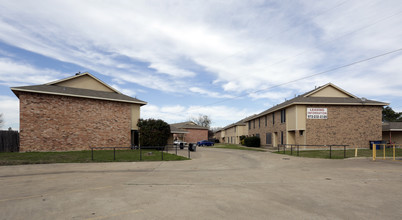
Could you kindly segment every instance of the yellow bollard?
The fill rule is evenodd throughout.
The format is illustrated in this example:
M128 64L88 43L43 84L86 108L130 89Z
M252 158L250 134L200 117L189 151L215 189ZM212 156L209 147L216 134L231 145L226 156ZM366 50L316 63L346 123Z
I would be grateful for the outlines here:
M383 157L384 161L385 159L386 154L385 156L385 150L386 146L387 145L383 144Z
M393 144L393 160L395 160L395 144Z
M357 157L357 153L358 151L356 146L355 151L355 157Z
M372 151L373 149L373 161L377 160L376 159L376 144L373 144Z

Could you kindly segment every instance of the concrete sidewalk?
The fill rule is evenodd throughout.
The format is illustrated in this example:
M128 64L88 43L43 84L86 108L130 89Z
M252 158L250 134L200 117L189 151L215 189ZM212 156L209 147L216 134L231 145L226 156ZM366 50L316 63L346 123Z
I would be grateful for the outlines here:
M402 163L381 161L375 162L365 159L332 160L301 158L279 155L273 153L209 148L197 148L190 161L75 164L59 164L8 166L0 167L0 219L180 219L399 219L402 215L402 194L400 187L402 180Z

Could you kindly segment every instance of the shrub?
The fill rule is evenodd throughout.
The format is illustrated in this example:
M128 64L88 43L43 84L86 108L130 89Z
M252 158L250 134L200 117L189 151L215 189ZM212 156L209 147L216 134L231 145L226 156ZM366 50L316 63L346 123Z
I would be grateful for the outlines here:
M250 147L260 147L260 138L256 136L252 137L246 137L244 140L244 145Z
M169 124L162 120L158 119L159 120L153 119L140 119L137 124L139 128L140 138L140 142L141 146L165 146L167 143L168 139L170 135L170 128Z

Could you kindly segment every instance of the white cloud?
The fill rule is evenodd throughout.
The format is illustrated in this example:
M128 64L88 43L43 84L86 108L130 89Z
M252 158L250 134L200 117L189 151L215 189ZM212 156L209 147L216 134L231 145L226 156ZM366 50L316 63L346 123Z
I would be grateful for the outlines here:
M40 84L56 80L58 76L62 76L63 74L55 70L44 68L46 69L41 69L31 65L15 61L8 58L0 58L0 84L11 86L20 86L28 84Z
M217 92L215 92L201 88L197 87L190 87L189 90L194 93L198 93L199 94L204 95L215 98L234 98L234 96L233 95L221 94Z
M270 90L265 93L255 94L249 92L280 84L394 49L398 45L402 45L402 30L397 28L402 21L402 14L395 14L402 9L399 1L375 1L365 2L352 0L328 2L310 1L284 1L273 4L262 1L190 1L117 1L113 2L85 1L42 1L38 3L34 1L3 1L0 10L0 40L8 44L62 61L71 63L91 69L114 78L117 84L134 83L150 88L166 92L194 93L214 98L225 98L250 93L250 97L256 99L275 98L280 99L287 94L280 94ZM348 68L281 87L291 89L291 94L313 89L314 85L322 85L329 82L345 85L347 90L366 96L393 95L398 96L402 80L392 80L391 85L386 86L386 76L378 80L378 75L386 72L390 79L400 79L400 62L386 62L368 62L355 68ZM13 66L27 67L24 80L31 82L48 81L52 70L43 71L35 67L9 60L5 60L10 73ZM187 87L206 79L213 82L214 90L203 89L198 86ZM1 83L9 85L18 79L8 74ZM373 91L370 87L381 81L380 89ZM134 90L125 91L134 95Z
M19 130L19 101L17 97L4 96L0 95L0 103L1 103L0 107L0 111L3 115L4 124L3 129L7 129L10 127L14 130Z
M123 88L115 84L112 84L111 87L112 87L118 91L126 95L131 96L135 96L136 94L136 92L134 90Z
M163 107L149 104L141 108L141 118L150 118L161 119L169 123L174 123L187 121L190 117L195 117L201 114L204 115L208 115L212 120L212 126L215 127L224 126L256 113L251 111L247 109L242 109L234 107L220 106L182 106L178 105L168 106L161 106Z

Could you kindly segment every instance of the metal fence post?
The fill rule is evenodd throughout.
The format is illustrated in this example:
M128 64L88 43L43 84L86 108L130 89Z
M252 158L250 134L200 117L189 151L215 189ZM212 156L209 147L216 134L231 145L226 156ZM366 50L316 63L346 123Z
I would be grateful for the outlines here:
M344 158L346 158L346 145L344 145Z
M330 144L329 148L330 146L330 159L332 159L332 146Z
M297 145L297 156L299 156L299 145Z
M190 149L188 147L188 158L190 158Z
M114 161L115 159L115 147L113 148L114 150Z
M293 145L291 145L291 155L293 155Z
M177 149L178 145L176 145L178 144L174 145L176 150L176 156L177 154Z

